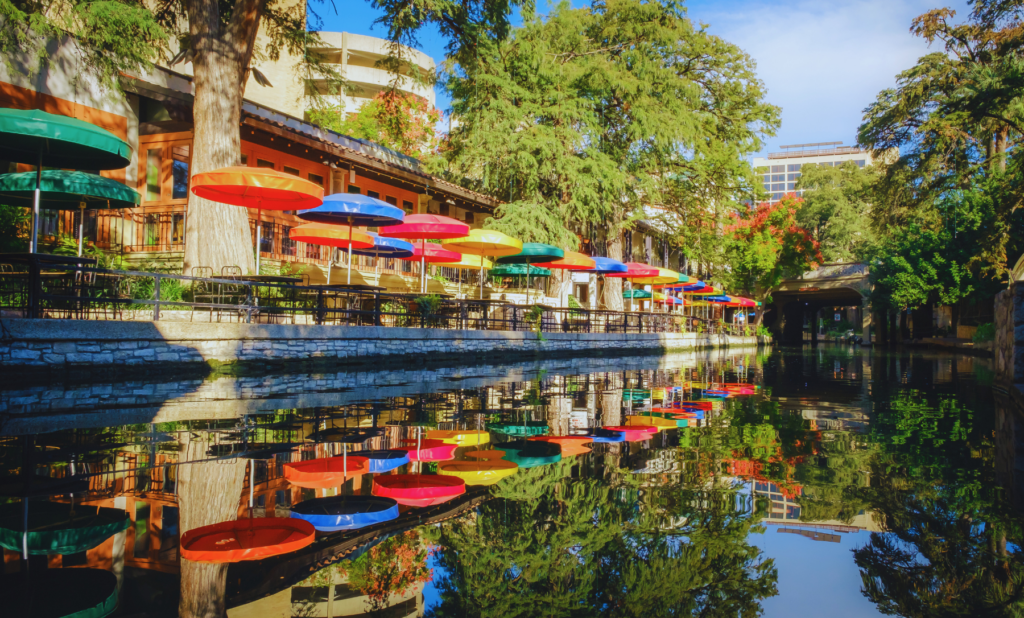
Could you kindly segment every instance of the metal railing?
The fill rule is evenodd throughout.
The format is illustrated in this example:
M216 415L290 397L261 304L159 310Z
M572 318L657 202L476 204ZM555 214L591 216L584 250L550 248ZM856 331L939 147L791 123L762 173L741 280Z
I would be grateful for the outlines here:
M0 315L6 317L159 321L166 312L188 312L188 320L229 321L256 323L380 326L455 329L555 332L650 333L693 332L715 334L752 334L752 329L717 320L675 313L626 312L513 304L493 300L453 299L417 294L399 294L351 288L340 285L304 285L272 281L275 277L192 277L174 274L94 268L87 259L67 258L41 263L0 256L0 262L23 267L0 269Z

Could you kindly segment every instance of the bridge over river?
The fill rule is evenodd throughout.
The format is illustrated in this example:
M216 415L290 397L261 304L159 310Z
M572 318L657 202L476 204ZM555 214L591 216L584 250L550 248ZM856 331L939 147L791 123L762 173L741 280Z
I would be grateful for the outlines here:
M872 319L867 299L871 289L868 266L862 263L832 263L822 265L818 269L804 273L799 277L785 280L772 295L772 302L766 306L765 323L782 342L793 343L803 341L804 324L816 325L819 314L831 321L835 308L844 308L849 322L862 325L864 341L870 341ZM811 327L811 336L816 339L817 329Z

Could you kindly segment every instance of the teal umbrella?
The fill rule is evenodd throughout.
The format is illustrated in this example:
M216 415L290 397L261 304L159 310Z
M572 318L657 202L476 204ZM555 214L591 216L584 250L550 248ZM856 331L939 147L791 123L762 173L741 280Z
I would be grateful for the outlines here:
M70 117L52 114L36 110L0 109L0 159L36 166L33 202L33 220L30 241L30 252L35 253L40 199L42 166L58 168L86 168L96 170L120 169L129 166L131 157L131 148L126 142L108 131L86 122Z
M45 170L39 175L38 182L40 193L39 207L52 210L91 209L110 209L133 208L140 204L141 198L138 192L120 182L94 174L79 171ZM33 206L38 175L34 172L0 175L0 202L17 206ZM84 215L79 223L78 236L78 255L82 256Z
M486 425L486 430L496 433L513 436L529 436L546 435L549 430L547 421L528 421L519 424L507 423L490 423Z
M623 291L623 298L644 299L651 298L652 292L641 289L632 289Z
M530 265L516 264L498 265L491 269L489 274L492 276L503 277L519 276L548 277L551 275L551 270Z
M0 546L13 551L22 551L26 549L29 555L71 554L83 552L98 545L115 534L128 528L131 522L127 511L114 508L47 502L32 502L27 521L29 529L25 529L25 511L22 504L12 503L0 505Z
M564 258L564 251L554 246L541 243L524 243L520 252L516 254L497 258L495 262L500 265L527 265L531 264L553 262ZM527 279L527 303L529 303L529 293L531 273L528 269L526 273ZM550 271L547 272L546 276L550 276ZM495 268L491 270L493 276Z
M504 451L503 459L516 463L521 468L531 468L558 462L561 458L561 447L557 443L522 440L518 440L494 446L498 450Z

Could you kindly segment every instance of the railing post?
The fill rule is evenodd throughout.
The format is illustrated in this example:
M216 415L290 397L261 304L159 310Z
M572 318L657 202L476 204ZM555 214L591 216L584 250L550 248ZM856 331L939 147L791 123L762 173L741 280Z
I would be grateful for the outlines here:
M324 290L318 287L317 292L315 322L318 325L323 325L325 318Z
M161 279L160 275L154 275L155 282L154 287L154 299L155 301L153 313L153 321L159 321L160 317L160 301Z
M41 284L40 267L34 255L29 257L29 285L28 308L29 317L37 320L40 316L40 304L42 291Z
M374 324L377 326L382 326L381 313L380 293L379 290L374 292Z

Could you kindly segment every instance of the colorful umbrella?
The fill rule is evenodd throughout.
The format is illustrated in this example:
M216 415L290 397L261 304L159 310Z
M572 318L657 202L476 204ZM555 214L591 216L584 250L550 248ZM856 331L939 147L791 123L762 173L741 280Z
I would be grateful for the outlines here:
M374 450L356 451L354 455L369 460L369 473L386 473L410 462L408 451L397 450Z
M78 257L82 256L83 244L84 210L133 208L139 205L141 198L138 192L119 182L98 175L80 171L44 170L37 182L37 174L33 172L0 175L0 200L9 205L34 207L37 187L40 192L39 208L57 210L82 210L78 228Z
M406 241L395 238L390 238L382 237L375 233L367 232L374 239L374 244L373 248L364 250L355 249L351 252L357 255L371 256L375 257L375 285L379 284L380 274L379 276L380 258L405 258L413 255L414 248L412 244Z
M333 225L317 223L309 223L292 228L288 234L291 240L313 244L338 248L350 248L367 249L374 247L374 239L363 231L345 228Z
M374 478L372 490L372 495L392 498L400 504L411 506L425 507L443 503L465 493L466 483L462 478L436 475L405 475L389 475Z
M438 471L440 475L452 476L463 479L467 485L492 485L504 478L516 473L519 467L515 462L501 460L505 452L490 450L486 451L474 451L466 454L467 457L473 457L479 461L457 461L438 463Z
M523 440L518 440L494 446L495 448L505 452L504 458L509 461L515 462L522 468L530 468L554 463L560 460L562 456L560 445L551 443Z
M323 188L310 181L268 168L255 168L234 166L196 174L192 178L190 191L198 197L225 204L257 209L256 226L257 230L256 245L256 270L259 274L260 261L261 225L262 210L302 210L319 206L323 201Z
M590 271L595 269L596 265L596 261L592 258L581 253L570 251L566 251L561 259L549 262L539 263L537 265L543 268L570 270Z
M65 568L24 569L19 572L0 577L0 596L3 600L4 616L29 617L103 618L114 613L118 606L119 594L117 577L109 570L77 567Z
M614 273L608 273L605 277L619 278L623 278L631 281L646 278L657 277L660 273L659 268L641 263L630 262L625 264L627 268L626 272ZM632 297L631 297L630 310L633 311L634 307Z
M484 257L470 254L462 254L461 258L458 262L450 263L439 263L438 266L452 268L459 270L459 287L458 292L461 296L461 288L462 270L475 270L479 269L482 283L483 271L486 269L492 269L493 263ZM442 248L448 245L442 244Z
M231 563L249 560L258 560L291 552L307 546L315 539L315 529L311 523L302 519L282 518L247 518L195 528L184 533L180 540L180 557L187 560L205 563Z
M628 272L628 267L622 262L606 257L594 257L595 267L591 270L596 274L602 274L606 275L611 274L624 274Z
M317 498L301 502L291 508L290 517L308 521L317 531L328 532L356 529L383 522L397 519L399 515L398 503L391 498L372 496L356 496L352 495Z
M427 432L426 437L432 440L439 440L447 444L454 444L460 446L469 446L486 444L490 442L490 435L488 431L484 430L433 430Z
M491 277L515 277L520 276L543 277L549 277L552 272L548 269L531 265L515 264L500 264L493 267L490 272Z
M128 528L131 522L127 511L115 508L32 501L27 516L21 503L9 503L0 505L0 546L15 552L26 551L33 555L72 554L92 549L115 534Z
M385 237L421 240L421 293L426 292L425 263L425 240L430 239L450 239L464 237L469 233L469 226L464 223L453 218L429 214L408 215L402 224L389 227L378 234ZM458 261L449 258L444 261Z
M553 246L541 243L524 243L520 252L515 254L498 258L496 262L500 264L515 264L526 265L544 263L559 260L563 258L565 254L563 250ZM530 302L529 294L531 274L527 269L527 303Z
M54 168L86 168L96 170L124 169L131 163L131 148L127 143L108 131L90 123L70 117L52 114L37 110L22 110L5 108L0 110L0 160L35 165L35 184L33 196L33 209L29 253L37 252L38 217L41 205L42 175L44 166Z
M399 447L400 450L408 451L410 461L424 462L443 461L454 459L454 451L458 448L458 444L447 444L439 440L421 439L408 439L403 441L403 444L408 444L411 446Z
M585 444L595 441L592 436L534 436L527 439L533 441L554 443L559 445L561 449L561 454L563 458L587 453L592 451Z
M292 484L305 488L320 489L339 486L352 477L370 472L369 460L358 456L348 457L347 452L341 457L334 457L287 463L283 465L283 477Z
M312 209L299 212L297 216L301 219L312 222L338 225L347 224L350 232L353 226L364 226L381 227L397 225L404 221L405 213L402 209L370 196L356 193L337 193L325 197L322 205ZM347 283L351 285L352 257L353 251L356 247L348 246L348 278Z
M473 229L467 236L441 241L444 246L463 254L494 258L517 254L522 251L523 243L519 240L495 230ZM481 262L480 275L480 298L483 299L483 267Z

